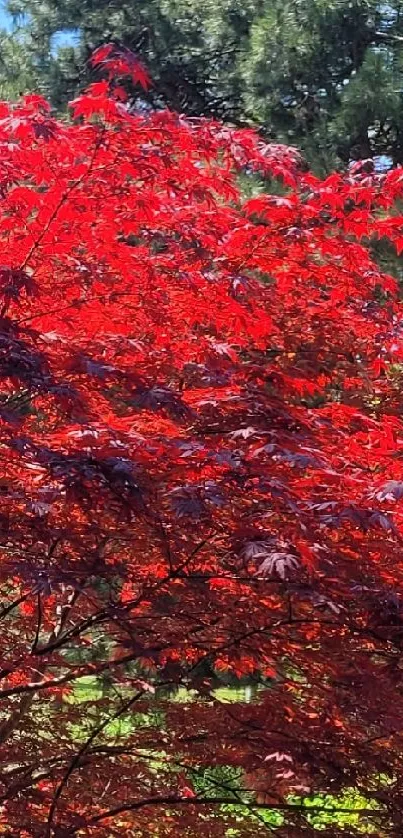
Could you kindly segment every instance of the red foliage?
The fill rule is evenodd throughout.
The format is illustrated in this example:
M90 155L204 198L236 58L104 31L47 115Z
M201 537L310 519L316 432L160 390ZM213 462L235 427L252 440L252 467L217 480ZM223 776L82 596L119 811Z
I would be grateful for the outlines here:
M163 112L143 115L126 107L111 75L130 72L135 81L146 82L135 59L108 46L94 56L109 74L73 103L73 124L56 123L42 99L30 96L17 105L0 105L0 255L1 579L0 790L3 833L11 836L224 835L231 824L245 835L268 834L259 812L272 807L284 813L279 835L309 835L314 831L292 794L335 793L352 786L380 804L372 819L377 835L402 835L402 758L403 533L402 310L396 281L381 271L370 252L376 239L402 249L403 221L394 208L403 188L403 170L379 176L363 168L321 181L301 170L294 150L262 144L253 133ZM244 203L236 181L239 171L284 181L284 197L264 193ZM255 701L220 702L213 690L223 677L245 678L261 686ZM239 769L240 792L219 782L208 792L196 784L206 767L231 766ZM79 678L99 676L101 686L78 702ZM171 700L167 689L179 686L189 691L190 701ZM239 825L233 812L245 799L252 814ZM218 807L229 800L236 805L226 814Z

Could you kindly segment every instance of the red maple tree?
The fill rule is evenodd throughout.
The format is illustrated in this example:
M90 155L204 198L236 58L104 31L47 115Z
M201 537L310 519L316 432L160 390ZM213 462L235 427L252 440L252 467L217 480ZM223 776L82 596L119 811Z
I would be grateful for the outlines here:
M0 110L0 415L1 419L0 612L0 834L34 838L85 836L202 836L316 835L319 816L324 835L357 834L348 818L352 809L357 830L383 836L403 834L402 752L403 536L402 308L396 281L380 269L372 254L375 243L402 249L403 221L396 208L403 189L402 169L378 176L366 165L320 180L305 171L293 149L263 145L254 133L166 112L145 113L128 103L124 75L145 85L147 77L132 55L109 46L98 51L93 62L105 75L72 104L72 122L56 122L42 98L33 95ZM267 190L245 200L238 182L253 182L259 172ZM328 813L347 792L359 795L360 805L338 804L338 818ZM232 688L232 701L216 688L224 683ZM233 688L247 683L254 699Z

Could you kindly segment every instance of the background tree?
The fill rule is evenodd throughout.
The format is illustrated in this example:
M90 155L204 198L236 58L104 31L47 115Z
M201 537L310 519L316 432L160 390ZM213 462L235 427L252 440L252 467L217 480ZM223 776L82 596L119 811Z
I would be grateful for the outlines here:
M386 5L372 0L316 0L310 2L259 0L207 0L202 4L189 0L141 0L135 3L117 0L105 4L88 0L57 0L9 0L9 8L21 28L20 36L26 52L40 76L42 90L60 108L89 77L82 69L92 49L106 40L115 39L141 54L150 68L155 83L149 98L192 115L207 114L260 126L268 137L300 145L318 168L325 169L373 154L389 154L397 161L402 161L402 50L403 26L400 0ZM76 31L77 45L54 48L55 33Z
M25 41L20 40L5 30L0 30L0 98L16 100L24 93L30 90L39 89L43 82L41 74L37 68Z

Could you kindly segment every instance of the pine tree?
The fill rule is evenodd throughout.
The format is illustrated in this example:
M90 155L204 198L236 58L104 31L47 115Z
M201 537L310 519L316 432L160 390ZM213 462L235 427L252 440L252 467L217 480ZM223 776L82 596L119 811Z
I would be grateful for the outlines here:
M148 99L155 105L166 105L191 115L203 114L259 126L267 137L300 145L309 159L325 170L369 154L391 155L395 161L403 160L402 73L403 20L401 0L395 0L386 6L373 0L285 0L206 0L202 4L192 0L119 0L108 2L68 0L9 0L9 9L19 23L26 59L32 64L32 81L39 77L39 87L60 109L74 92L87 83L89 74L80 70L93 48L110 39L124 44L143 57L155 82ZM55 49L55 33L75 31L76 45Z

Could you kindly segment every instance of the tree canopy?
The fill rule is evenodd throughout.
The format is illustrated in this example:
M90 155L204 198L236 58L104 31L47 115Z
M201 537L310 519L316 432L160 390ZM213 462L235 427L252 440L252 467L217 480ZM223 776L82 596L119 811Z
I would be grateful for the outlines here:
M132 54L108 44L91 59L104 77L72 102L72 122L55 121L45 100L32 95L15 104L0 105L0 282L1 446L0 821L3 835L31 838L89 836L262 836L273 830L279 836L356 834L401 835L403 820L401 659L403 636L402 308L395 279L380 269L371 252L374 241L402 250L403 218L395 211L403 186L402 169L376 175L367 164L322 180L306 172L293 148L264 144L252 131L229 128L218 121L183 118L169 111L145 113L131 107L122 80L147 86L145 71ZM238 688L229 700L222 685L252 688L253 702ZM238 181L251 184L247 200Z
M261 127L268 138L298 145L323 170L374 154L390 154L395 161L402 162L402 68L403 20L400 0L386 4L373 0L252 0L151 0L99 2L92 0L9 0L8 5L18 26L18 34L12 38L14 51L23 43L22 66L30 65L30 86L38 86L60 108L89 78L83 69L92 49L110 38L138 52L150 68L154 84L149 99L190 115L207 115ZM56 47L54 38L57 33L74 31L77 45ZM3 76L12 81L8 57L8 35L4 47ZM21 80L24 90L29 80L27 74Z

